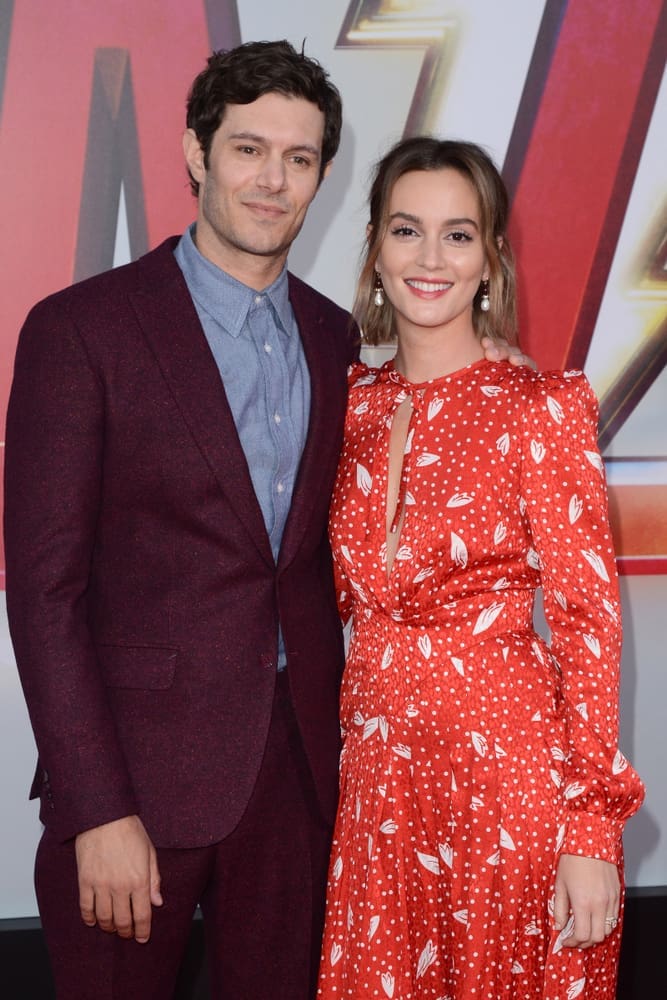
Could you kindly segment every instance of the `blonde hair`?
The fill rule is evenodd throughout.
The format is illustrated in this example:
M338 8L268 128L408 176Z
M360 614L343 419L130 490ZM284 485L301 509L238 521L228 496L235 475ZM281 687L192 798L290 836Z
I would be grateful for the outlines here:
M364 342L371 346L391 342L395 337L393 307L386 297L383 306L375 305L375 266L387 229L390 200L394 185L401 176L411 171L432 171L447 168L456 170L470 181L477 195L480 213L481 234L488 264L490 309L486 312L481 309L481 287L473 301L473 326L478 337L501 338L512 344L517 343L516 281L513 257L506 233L509 204L506 188L494 163L482 148L472 143L456 140L441 140L428 136L419 136L399 141L376 165L369 198L370 217L352 314L362 330Z

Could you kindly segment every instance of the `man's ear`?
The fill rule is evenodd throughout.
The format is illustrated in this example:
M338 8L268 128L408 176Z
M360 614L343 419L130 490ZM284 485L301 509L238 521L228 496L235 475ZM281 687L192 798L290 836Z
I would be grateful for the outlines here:
M184 131L182 142L184 155L189 172L196 182L200 183L205 179L206 169L204 163L204 152L200 143L193 129L189 128Z
M334 160L332 159L325 164L322 174L318 183L318 187L328 176L333 166Z

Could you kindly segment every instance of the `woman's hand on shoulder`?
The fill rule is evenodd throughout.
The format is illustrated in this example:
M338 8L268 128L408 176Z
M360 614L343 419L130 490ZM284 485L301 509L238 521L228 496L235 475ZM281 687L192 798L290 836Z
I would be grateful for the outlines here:
M620 905L620 881L616 865L602 860L575 855L563 854L559 860L556 875L554 917L557 930L562 931L572 918L572 930L563 942L563 946L586 948L601 942L614 931L618 922Z
M534 369L537 367L535 361L530 357L522 352L518 345L512 345L503 339L495 340L487 336L481 339L481 344L485 353L485 358L490 361L507 360L511 364L517 366L526 365Z

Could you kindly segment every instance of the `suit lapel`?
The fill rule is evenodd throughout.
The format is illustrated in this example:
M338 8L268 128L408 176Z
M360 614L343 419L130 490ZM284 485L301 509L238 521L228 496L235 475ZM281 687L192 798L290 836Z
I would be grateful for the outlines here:
M282 569L291 561L297 551L314 513L320 511L322 500L328 505L329 497L323 498L325 472L330 463L331 447L338 448L338 436L332 430L332 416L340 390L336 358L329 338L324 327L324 317L314 298L300 293L292 279L290 285L290 298L299 330L309 371L311 391L310 413L307 437L299 467L279 556L279 565Z
M197 445L216 478L221 489L264 559L273 567L274 561L263 518L221 378L181 272L170 250L167 258L160 256L163 247L140 262L145 279L140 290L131 293L130 299L145 337Z

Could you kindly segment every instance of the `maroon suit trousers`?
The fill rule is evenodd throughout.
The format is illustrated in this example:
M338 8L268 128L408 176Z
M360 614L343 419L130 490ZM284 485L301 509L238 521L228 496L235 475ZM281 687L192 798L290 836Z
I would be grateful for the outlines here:
M142 945L82 924L79 909L74 842L58 843L46 830L39 847L36 865L36 883L40 912L59 1000L171 1000L197 903L203 911L212 1000L307 1000L314 996L324 910L326 873L331 831L320 815L290 701L286 676L279 675L268 739L261 769L250 801L237 828L219 844L190 850L157 848L164 906L154 909L150 942Z

